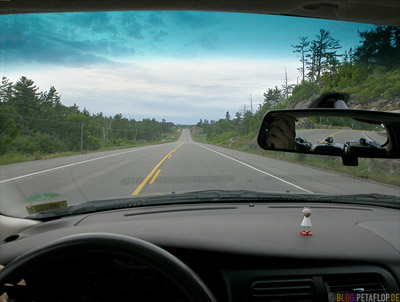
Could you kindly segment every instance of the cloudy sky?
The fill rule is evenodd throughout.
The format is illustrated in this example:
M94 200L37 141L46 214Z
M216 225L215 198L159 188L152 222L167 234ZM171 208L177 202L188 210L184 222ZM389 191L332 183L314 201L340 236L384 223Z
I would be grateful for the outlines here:
M216 119L223 118L227 110L233 115L245 104L249 107L249 98L252 94L254 107L263 102L263 93L268 88L283 85L286 66L290 83L297 83L299 62L290 45L297 44L299 36L307 36L312 40L321 28L329 30L334 38L339 39L344 50L359 44L358 30L364 31L371 26L360 24L274 16L225 13L183 12L113 12L109 13L80 13L0 16L0 73L14 82L22 75L32 79L43 92L54 86L62 96L62 102L67 105L77 104L82 110L85 106L91 113L103 112L106 116L121 113L126 117L140 119L148 117L186 124L195 123L201 118Z

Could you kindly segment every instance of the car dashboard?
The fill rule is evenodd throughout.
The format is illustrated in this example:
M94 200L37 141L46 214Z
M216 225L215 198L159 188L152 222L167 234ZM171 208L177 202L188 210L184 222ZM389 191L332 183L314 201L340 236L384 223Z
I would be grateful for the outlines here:
M190 267L205 283L218 301L325 301L337 292L348 293L359 291L365 293L398 293L400 276L400 223L398 210L379 207L355 205L312 203L307 204L312 210L312 236L300 236L303 203L232 203L191 204L185 205L152 206L73 216L41 223L5 239L0 246L0 261L5 264L29 250L65 236L88 233L105 233L120 234L142 239L165 249ZM176 289L152 269L140 263L114 255L88 255L55 259L52 265L43 269L44 280L26 278L27 284L38 288L52 286L60 296L66 295L62 288L67 284L70 289L68 299L72 301L71 293L81 297L88 293L94 293L82 301L100 300L95 295L101 287L106 292L129 294L136 297L138 301L156 301L162 296L164 301L186 301Z

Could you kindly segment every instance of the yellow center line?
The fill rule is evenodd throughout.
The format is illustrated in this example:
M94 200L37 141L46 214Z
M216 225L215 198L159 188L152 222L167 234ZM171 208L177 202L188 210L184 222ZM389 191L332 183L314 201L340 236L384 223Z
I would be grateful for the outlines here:
M341 130L339 131L338 131L332 134L328 135L328 137L333 137L338 134L343 132L344 131L346 130ZM326 138L323 139L319 142L320 143L324 142Z
M158 176L161 170L160 168L155 174L149 183L149 184L153 184Z
M135 190L131 195L133 196L138 195L143 188L147 183L152 176L157 170L164 162L168 157L170 155L178 149L183 143L181 143L181 144L167 154L154 168L146 177Z

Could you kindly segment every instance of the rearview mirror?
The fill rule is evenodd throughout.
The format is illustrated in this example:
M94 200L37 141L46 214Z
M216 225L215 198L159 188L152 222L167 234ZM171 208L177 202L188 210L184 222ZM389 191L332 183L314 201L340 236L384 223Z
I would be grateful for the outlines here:
M272 110L267 113L264 118L258 136L258 143L261 148L266 150L281 151L299 153L338 156L342 157L344 165L358 165L358 157L375 158L400 158L400 114L394 113L374 111L345 109L323 109Z

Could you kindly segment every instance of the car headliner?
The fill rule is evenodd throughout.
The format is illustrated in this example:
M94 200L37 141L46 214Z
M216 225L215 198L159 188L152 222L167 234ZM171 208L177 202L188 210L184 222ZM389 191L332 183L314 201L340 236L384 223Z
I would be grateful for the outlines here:
M69 1L57 0L41 0L37 1L27 0L2 0L0 3L0 14L13 14L28 13L51 12L67 12L78 11L82 12L95 11L152 10L183 10L206 11L243 12L254 13L284 15L307 17L378 24L379 25L387 25L400 26L400 1L396 0L286 0L178 0L76 0Z

